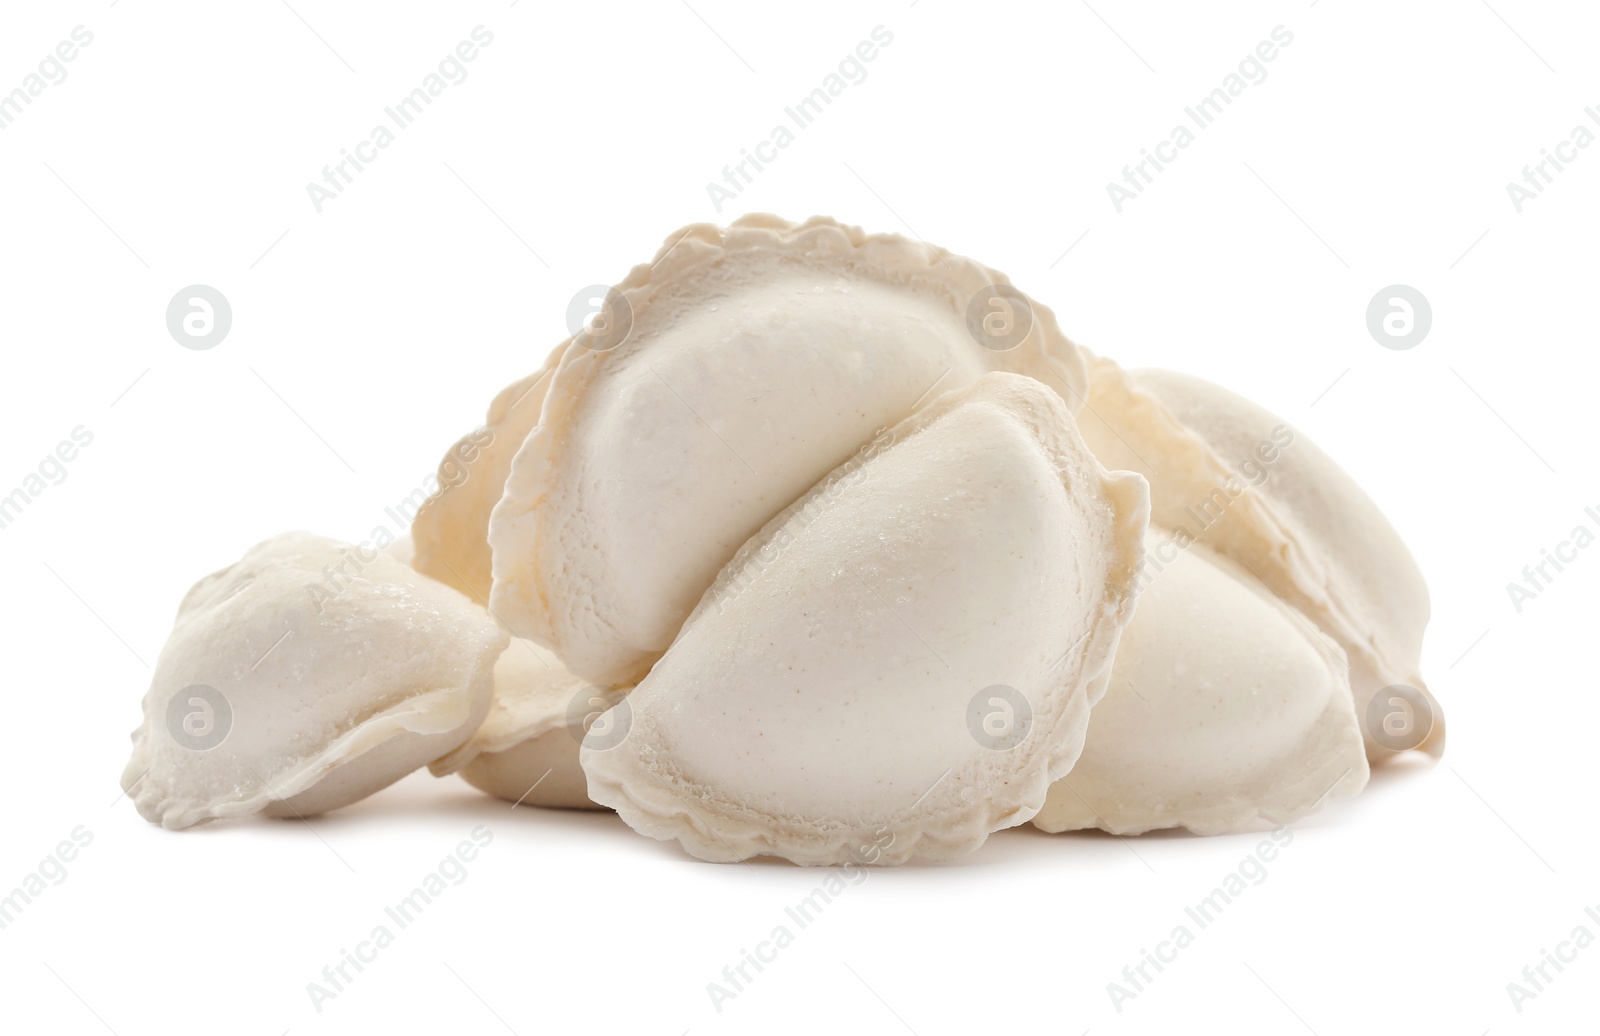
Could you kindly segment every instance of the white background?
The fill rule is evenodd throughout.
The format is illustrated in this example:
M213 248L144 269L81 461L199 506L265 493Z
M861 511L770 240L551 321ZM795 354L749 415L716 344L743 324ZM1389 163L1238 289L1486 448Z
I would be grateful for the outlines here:
M1600 548L1587 550L1518 614L1505 587L1600 505L1594 446L1597 146L1586 150L1519 214L1505 188L1600 105L1595 12L1578 3L1086 3L590 4L125 3L7 4L0 29L0 93L17 86L79 24L94 40L0 135L0 493L11 491L79 424L95 439L0 537L7 678L0 893L22 881L80 824L94 840L0 935L0 1024L8 1031L151 1033L418 1032L1053 1032L1569 1033L1594 1023L1600 947L1589 948L1518 1014L1505 987L1600 907L1593 797ZM573 292L617 280L680 225L751 211L833 215L873 230L914 234L1003 269L1084 344L1125 362L1191 371L1264 402L1325 448L1367 487L1414 550L1434 594L1424 670L1451 723L1447 756L1380 771L1368 791L1296 826L1293 845L1120 1014L1105 989L1249 855L1260 837L999 835L961 864L877 871L839 898L719 1015L706 990L825 876L781 863L711 866L634 834L614 817L517 809L426 773L314 823L240 821L174 835L143 822L116 788L149 674L184 589L262 538L295 527L360 540L417 486L502 385L533 369L560 338ZM468 873L318 1015L305 990L479 824L495 838ZM494 39L443 96L319 215L305 190L480 23ZM840 98L720 214L705 190L880 24L894 40ZM1294 42L1119 215L1105 189L1280 24ZM211 351L180 349L164 326L168 299L199 282L232 301L232 332ZM1380 348L1364 323L1369 299L1399 282L1431 300L1432 332L1408 352Z

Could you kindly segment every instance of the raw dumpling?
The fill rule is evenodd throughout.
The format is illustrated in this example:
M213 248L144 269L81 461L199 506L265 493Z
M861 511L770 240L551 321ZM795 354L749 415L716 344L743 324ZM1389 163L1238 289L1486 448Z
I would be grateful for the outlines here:
M1197 543L1182 549L1165 531L1152 527L1146 541L1146 559L1136 610L1121 638L1106 695L1092 710L1083 752L1073 769L1054 784L1033 825L1050 832L1096 827L1122 836L1179 825L1201 835L1238 831L1261 817L1284 825L1314 810L1326 797L1356 795L1367 782L1368 765L1348 686L1343 651L1302 616L1276 598L1244 569Z
M1106 466L1141 472L1151 483L1152 521L1185 542L1198 540L1242 565L1331 636L1347 653L1355 708L1372 762L1412 747L1442 753L1445 717L1420 677L1420 652L1430 607L1425 580L1398 534L1356 482L1312 442L1281 419L1231 392L1192 376L1162 370L1127 371L1099 357L1091 362L1091 390L1080 421L1084 438Z
M391 543L383 549L386 554L405 565L411 565L415 556L415 548L413 539L409 532L398 537Z
M1106 472L1086 449L1064 402L1053 390L1030 378L998 373L942 397L861 450L747 542L706 593L671 649L626 700L627 711L600 741L592 730L580 753L591 795L644 835L680 841L695 857L722 862L771 853L805 865L952 859L977 848L992 831L1028 821L1044 802L1051 773L1068 770L1080 751L1090 706L1104 691L1119 634L1130 613L1148 508L1146 484L1137 474Z
M495 665L493 702L484 723L463 746L429 766L436 777L455 772L475 787L513 803L560 808L600 808L587 795L587 780L579 764L579 745L589 724L621 700L627 691L596 688L568 673L553 653L527 640L514 639Z
M411 527L415 547L412 563L417 570L487 605L491 584L491 559L487 533L491 511L502 495L513 459L527 436L537 424L554 364L566 343L553 353L545 368L506 387L492 400L485 424L457 441L440 462L437 477L439 488L420 505Z
M462 744L479 725L490 706L493 665L508 639L481 607L374 548L364 548L305 533L287 533L252 548L239 562L200 581L185 597L143 703L144 718L121 782L143 817L171 829L261 812L276 816L305 816L340 807L372 793Z
M717 573L747 539L859 447L942 392L970 385L988 370L1031 374L1076 401L1087 384L1083 361L1048 309L1025 298L1001 275L965 258L894 235L871 235L820 217L796 226L772 216L750 216L725 229L696 224L674 236L652 264L638 266L610 296L606 332L598 339L582 333L561 354L537 428L519 451L488 531L493 557L492 611L516 633L553 647L575 673L605 687L635 683L664 651Z

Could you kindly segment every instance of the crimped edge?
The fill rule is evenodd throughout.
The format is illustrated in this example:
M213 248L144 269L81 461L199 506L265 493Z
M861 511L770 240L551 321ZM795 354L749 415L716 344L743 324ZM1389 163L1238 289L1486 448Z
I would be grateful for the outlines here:
M538 426L526 437L512 465L504 493L490 515L491 581L490 607L495 613L515 617L517 634L561 652L553 606L546 589L552 577L543 568L541 512L551 491L549 474L561 463L580 403L603 368L604 358L629 347L627 342L600 354L584 348L570 338L560 349ZM737 219L725 229L709 223L690 224L668 237L651 263L636 265L614 290L625 298L636 322L642 318L656 290L737 253L764 248L800 248L815 256L832 254L879 273L896 272L906 279L931 277L972 293L987 285L1012 285L1004 274L942 248L894 234L868 234L860 228L820 215L797 224L771 214L755 213ZM1089 388L1084 352L1062 332L1051 309L1028 297L1035 324L1023 344L993 355L1007 371L1017 366L1043 383L1049 375L1062 382L1069 412L1076 412ZM611 672L590 673L600 684L636 683L654 659L638 659ZM1036 353L1034 364L1019 362Z

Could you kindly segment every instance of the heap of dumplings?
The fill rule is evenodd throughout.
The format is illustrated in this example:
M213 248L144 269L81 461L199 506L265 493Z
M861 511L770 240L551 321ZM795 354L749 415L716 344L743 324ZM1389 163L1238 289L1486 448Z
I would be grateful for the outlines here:
M1370 766L1406 750L1443 751L1443 716L1418 674L1428 590L1405 545L1360 487L1298 430L1248 401L1188 374L1126 370L1070 342L1050 312L986 266L922 243L816 218L800 224L754 215L725 228L691 225L607 294L602 312L557 347L545 366L495 396L486 421L446 454L442 489L417 513L410 540L383 551L295 532L262 543L188 593L156 670L122 784L142 815L171 829L242 815L306 816L351 803L423 766L527 806L613 809L632 829L714 862L769 854L807 865L957 859L1000 829L1229 832L1291 821L1365 787Z

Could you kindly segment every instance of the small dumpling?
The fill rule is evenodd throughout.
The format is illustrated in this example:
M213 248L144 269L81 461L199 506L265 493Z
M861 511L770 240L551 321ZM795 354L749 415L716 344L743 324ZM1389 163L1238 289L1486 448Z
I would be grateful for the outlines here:
M387 555L406 565L412 565L415 555L414 541L409 532L398 537L386 547L382 548Z
M143 817L174 830L206 821L247 815L308 816L355 802L458 747L480 725L489 707L494 663L509 639L480 606L381 551L299 532L264 541L235 564L199 581L184 599L143 703L144 718L121 782Z
M489 515L501 496L516 453L537 424L554 364L565 344L553 353L545 368L506 387L492 401L484 424L461 438L442 458L437 473L437 488L423 501L412 520L411 535L414 545L411 562L417 570L466 594L481 605L487 605L491 587L491 558L488 536Z
M1083 751L1073 768L1054 784L1033 825L1050 832L1098 828L1121 836L1177 826L1205 835L1241 831L1259 818L1284 825L1316 809L1326 798L1356 795L1368 780L1368 765L1351 697L1343 651L1302 616L1276 598L1244 569L1197 543L1181 548L1164 529L1150 528L1138 604L1120 640L1107 692L1091 713Z
M1087 385L1082 359L1048 311L979 263L894 235L872 235L821 217L797 226L770 216L748 216L725 229L696 224L672 236L653 264L639 266L610 294L603 334L579 334L561 353L538 426L519 451L488 529L493 562L492 610L513 632L553 647L574 673L606 687L635 683L664 651L716 574L746 540L865 442L943 392L967 386L991 369L1029 374L1075 401Z
M1149 503L1139 475L1105 472L1084 446L1065 404L1053 390L1030 378L997 373L943 397L865 447L762 529L721 572L668 652L627 698L602 738L591 730L580 753L592 796L646 836L676 840L702 860L731 861L765 853L812 865L954 859L977 848L992 831L1028 821L1043 804L1051 773L1068 770L1079 753L1090 706L1103 693L1119 633L1130 611Z
M579 746L589 725L623 698L627 690L597 688L569 674L552 652L529 641L514 638L495 666L494 697L483 725L457 750L429 765L436 777L455 773L480 790L517 804L558 808L600 809L587 795L587 779L579 764Z
M1397 532L1356 482L1302 433L1254 403L1198 378L1163 370L1125 371L1110 360L1095 358L1091 364L1091 389L1080 420L1084 438L1105 465L1143 473L1151 483L1152 521L1182 540L1202 542L1240 564L1334 639L1348 654L1352 692L1370 760L1375 762L1412 747L1438 755L1444 747L1445 717L1420 676L1420 653L1430 610L1427 583Z

